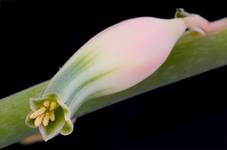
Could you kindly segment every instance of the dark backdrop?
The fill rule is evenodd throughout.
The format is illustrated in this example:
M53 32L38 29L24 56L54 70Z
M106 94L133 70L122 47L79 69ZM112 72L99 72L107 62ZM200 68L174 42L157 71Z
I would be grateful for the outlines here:
M60 136L46 143L42 143L29 146L23 146L16 144L8 147L7 149L30 148L52 148L66 146L68 147L73 145L75 149L154 149L225 149L226 143L226 106L224 102L226 99L227 67L223 67L180 82L154 90L150 92L133 98L87 115L78 119L75 125L75 131L70 136L64 137ZM147 2L143 1L129 2L120 2L107 0L103 2L78 1L72 2L65 1L17 0L0 1L0 62L1 72L0 77L1 89L0 96L3 97L23 89L50 78L54 75L59 68L81 45L98 32L113 24L128 18L140 16L152 16L164 18L168 18L173 17L176 8L181 7L185 8L187 11L200 14L208 19L212 20L227 16L226 8L221 7L226 5L224 1L213 0L207 1L175 1L159 0Z

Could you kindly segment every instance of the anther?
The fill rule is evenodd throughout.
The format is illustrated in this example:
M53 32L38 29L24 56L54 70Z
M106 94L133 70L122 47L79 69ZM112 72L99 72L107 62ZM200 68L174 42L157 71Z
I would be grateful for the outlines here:
M34 119L38 117L39 115L43 114L46 110L46 108L45 107L41 107L41 108L35 111L30 115L30 119Z
M45 114L42 114L36 118L34 122L34 124L36 127L40 126L40 125L42 122L44 115Z
M50 120L53 121L55 120L55 116L54 111L51 111L49 115L50 115Z
M49 109L49 111L53 111L57 106L56 102L51 102Z
M46 112L42 122L43 124L43 126L47 126L49 124L50 116L48 112Z
M43 104L45 107L49 107L50 103L49 101L44 101Z

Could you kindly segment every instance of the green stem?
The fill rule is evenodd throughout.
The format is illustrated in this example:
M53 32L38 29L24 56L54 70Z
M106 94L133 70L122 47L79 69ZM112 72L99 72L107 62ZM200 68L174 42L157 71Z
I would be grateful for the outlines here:
M125 91L115 94L103 97L88 101L78 110L81 116L96 110L126 99L133 96L140 94L165 85L193 76L204 72L227 64L227 30L214 34L202 37L195 32L187 33L179 40L171 54L165 63L161 67L161 68L148 78L139 84ZM29 135L33 134L37 132L37 130L27 127L24 122L27 114L30 110L29 105L29 97L37 97L42 90L46 87L48 81L42 83L7 97L0 100L0 148L1 148L19 141L23 138Z

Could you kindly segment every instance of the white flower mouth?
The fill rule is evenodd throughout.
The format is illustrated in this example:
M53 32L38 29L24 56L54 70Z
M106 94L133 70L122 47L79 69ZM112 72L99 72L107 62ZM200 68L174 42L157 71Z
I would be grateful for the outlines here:
M43 98L39 98L33 99L35 98L30 99L30 105L32 109L32 111L27 115L26 119L26 123L29 127L36 128L38 127L43 138L46 141L50 139L60 133L63 135L67 135L71 133L73 129L73 124L71 120L70 119L70 112L67 106L66 105L61 103L55 95L48 95L50 96L46 96Z

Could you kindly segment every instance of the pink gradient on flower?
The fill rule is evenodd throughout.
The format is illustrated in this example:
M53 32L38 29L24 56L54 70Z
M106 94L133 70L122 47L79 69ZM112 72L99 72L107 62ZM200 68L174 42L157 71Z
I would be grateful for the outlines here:
M185 18L166 19L162 19L150 17L143 17L126 20L108 28L95 36L84 45L81 50L89 49L89 47L98 47L98 52L102 57L98 59L93 63L93 67L87 70L87 74L82 75L85 76L89 76L98 72L102 72L109 69L116 67L121 71L116 72L101 80L96 82L94 87L97 87L98 84L103 86L99 88L111 88L110 93L105 93L108 94L118 92L133 86L138 83L145 79L153 73L164 63L178 39L180 38L187 28L199 28L207 33L220 30L222 28L226 28L226 20L223 20L212 23L210 23L205 19L200 16L196 15L191 15Z
M162 65L168 56L176 42L185 31L186 27L182 19L172 19L168 20L149 17L141 17L124 21L117 24L109 28L98 34L87 43L82 49L86 49L86 47L91 47L96 44L99 49L99 53L103 56L94 62L93 67L89 70L93 70L93 73L97 72L101 72L109 68L113 67L117 67L119 71L107 77L107 80L103 79L99 82L100 85L107 86L106 88L112 87L112 93L126 89L138 83L146 78L150 75ZM91 74L92 71L87 71Z

